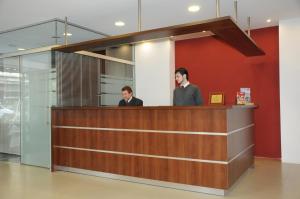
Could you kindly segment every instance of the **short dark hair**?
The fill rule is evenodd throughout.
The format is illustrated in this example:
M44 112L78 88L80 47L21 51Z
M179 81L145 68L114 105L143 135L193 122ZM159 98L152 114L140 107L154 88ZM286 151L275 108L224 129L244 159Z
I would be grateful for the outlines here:
M177 68L175 71L175 75L176 73L180 73L183 77L183 75L186 75L187 81L189 78L188 70L186 68L180 67L181 68Z
M133 92L130 86L125 86L120 90L124 91L128 91L128 93L132 93Z

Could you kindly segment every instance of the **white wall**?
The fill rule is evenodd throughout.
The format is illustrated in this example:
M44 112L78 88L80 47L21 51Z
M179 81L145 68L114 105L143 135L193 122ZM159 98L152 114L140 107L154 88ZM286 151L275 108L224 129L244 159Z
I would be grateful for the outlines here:
M172 105L173 94L173 90L175 86L174 74L175 68L175 46L174 41L170 41L168 38L164 40L159 40L137 44L135 47L135 71L136 87L136 91L135 95L143 100L145 106L161 106Z
M300 163L300 87L299 89L300 83L300 18L292 19L280 21L279 26L280 55L280 95L281 117L281 136L282 158L282 162L296 163Z

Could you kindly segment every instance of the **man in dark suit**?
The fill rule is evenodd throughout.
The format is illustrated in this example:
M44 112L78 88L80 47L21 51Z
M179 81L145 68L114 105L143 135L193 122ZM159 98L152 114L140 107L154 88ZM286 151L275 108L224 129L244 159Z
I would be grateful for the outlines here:
M139 99L134 97L133 94L131 87L127 86L126 86L122 88L122 95L123 99L119 101L119 106L143 106L143 101Z

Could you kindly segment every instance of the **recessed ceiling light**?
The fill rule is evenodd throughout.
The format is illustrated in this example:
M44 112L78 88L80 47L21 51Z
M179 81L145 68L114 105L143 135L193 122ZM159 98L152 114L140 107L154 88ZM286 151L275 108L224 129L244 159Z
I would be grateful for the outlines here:
M270 19L267 19L266 22L269 23L273 20Z
M193 6L189 6L188 9L189 12L198 12L200 10L200 6L196 5L191 5Z
M116 21L115 24L115 26L121 27L126 25L125 24L123 21Z
M67 33L67 36L72 36L72 33ZM65 36L65 33L62 34Z
M22 51L27 49L21 48L16 49L19 51Z

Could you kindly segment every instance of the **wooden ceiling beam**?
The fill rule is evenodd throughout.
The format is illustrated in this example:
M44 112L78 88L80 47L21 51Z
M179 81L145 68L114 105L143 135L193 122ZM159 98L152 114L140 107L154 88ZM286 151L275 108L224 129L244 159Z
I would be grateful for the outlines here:
M223 41L234 48L239 51L246 56L257 56L265 54L245 32L239 28L237 24L233 21L231 17L227 16L228 17L223 17L196 22L155 29L121 35L107 37L105 38L87 41L68 45L64 45L57 47L53 48L52 50L65 52L69 53L84 50L88 51L97 48L103 48L117 46L127 44L131 44L140 42L178 36L202 32L203 31L210 31L214 33L214 37Z

